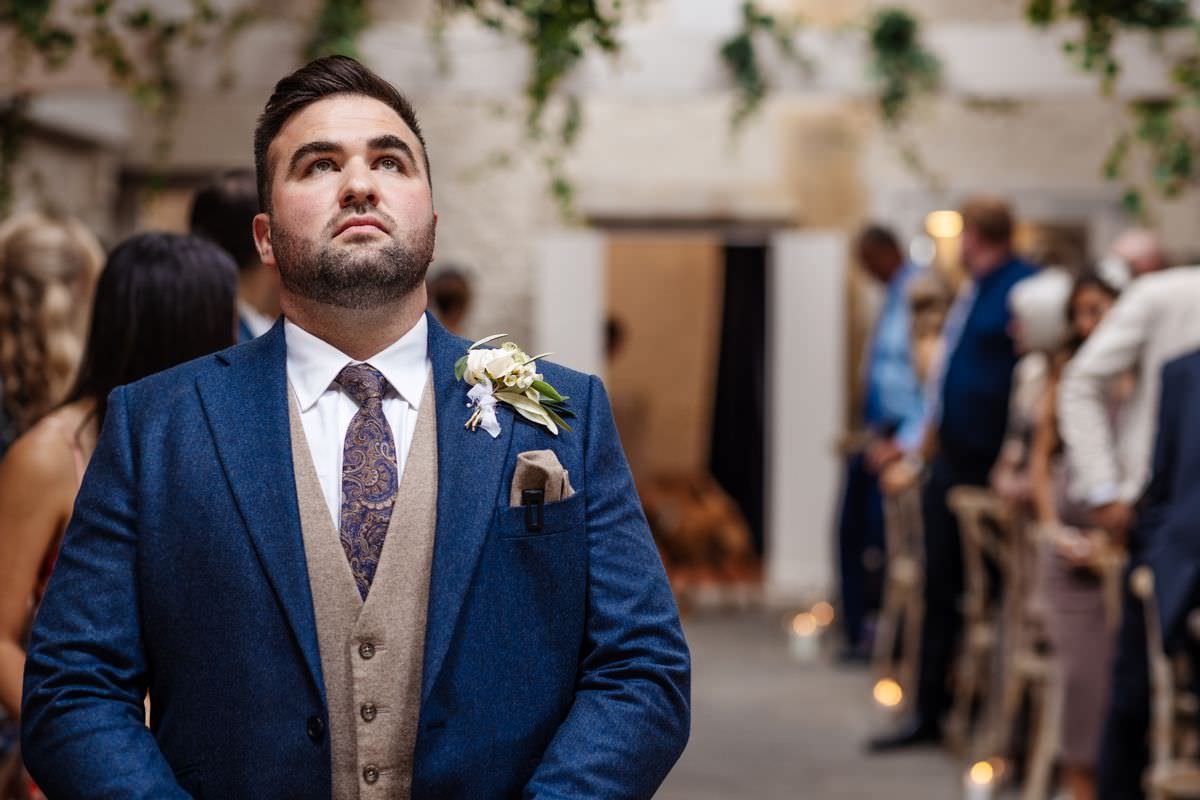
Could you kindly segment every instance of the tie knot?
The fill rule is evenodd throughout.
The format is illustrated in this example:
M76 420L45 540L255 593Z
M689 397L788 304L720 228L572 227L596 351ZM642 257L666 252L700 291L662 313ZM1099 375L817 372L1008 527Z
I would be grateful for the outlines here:
M359 364L349 365L342 369L335 380L352 398L362 408L369 399L381 399L387 386L387 381L380 372L368 364Z

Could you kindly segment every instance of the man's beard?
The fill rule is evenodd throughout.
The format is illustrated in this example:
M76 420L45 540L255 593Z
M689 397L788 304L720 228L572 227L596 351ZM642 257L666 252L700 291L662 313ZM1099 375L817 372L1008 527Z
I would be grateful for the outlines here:
M281 226L272 226L271 238L282 285L296 295L321 303L345 309L370 310L385 306L400 299L418 288L424 280L433 255L435 237L433 220L423 229L415 232L404 242L392 239L383 246L335 247L328 236L323 237L323 244L317 245L293 236Z

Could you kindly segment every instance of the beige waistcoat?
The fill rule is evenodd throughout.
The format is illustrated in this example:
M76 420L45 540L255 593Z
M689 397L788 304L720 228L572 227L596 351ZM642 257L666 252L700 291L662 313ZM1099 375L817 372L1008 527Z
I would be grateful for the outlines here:
M435 535L437 488L436 411L430 378L421 401L415 430L380 559L367 599L362 602L321 489L294 398L288 403L296 486L328 708L334 800L389 800L410 798L413 756L418 724L430 570Z

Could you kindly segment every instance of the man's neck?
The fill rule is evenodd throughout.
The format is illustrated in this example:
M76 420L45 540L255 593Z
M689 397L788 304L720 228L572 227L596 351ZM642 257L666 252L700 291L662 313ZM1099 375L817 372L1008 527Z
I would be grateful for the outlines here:
M306 331L326 342L357 361L365 361L385 349L408 333L424 314L427 301L423 282L416 290L395 303L368 310L346 309L305 300L284 292L281 298L282 311L286 318Z

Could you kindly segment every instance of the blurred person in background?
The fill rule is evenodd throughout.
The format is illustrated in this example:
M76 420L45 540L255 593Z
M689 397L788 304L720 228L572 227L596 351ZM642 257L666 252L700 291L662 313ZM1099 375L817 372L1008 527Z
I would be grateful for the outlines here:
M97 239L79 222L26 211L0 225L0 456L12 441L60 403L75 376L82 350L82 341L87 328L87 311L104 256Z
M1070 463L1063 456L1055 410L1059 378L1067 362L1092 334L1117 299L1118 291L1094 273L1077 278L1065 305L1071 338L1055 359L1040 405L1030 460L1030 476L1037 523L1042 534L1041 564L1039 571L1048 638L1063 681L1059 760L1061 782L1073 800L1090 800L1096 795L1095 771L1110 676L1110 664L1115 619L1106 601L1103 557L1109 550L1108 533L1094 528L1087 508L1069 497ZM1112 385L1108 403L1110 417L1115 418L1121 401L1120 387Z
M861 419L868 439L863 449L849 457L838 526L841 596L845 659L866 660L870 652L871 640L865 631L868 615L878 610L885 545L882 501L878 483L879 472L900 458L905 451L919 447L925 410L923 390L914 371L908 289L921 268L905 259L895 234L883 227L871 224L858 235L854 249L858 262L874 280L884 287L885 297L868 346L864 367L865 393Z
M1200 347L1200 268L1183 267L1145 274L1134 279L1101 324L1064 370L1058 397L1058 423L1072 477L1071 497L1088 509L1091 525L1107 531L1114 543L1128 552L1129 571L1141 564L1154 529L1153 519L1139 520L1133 511L1148 481L1155 433L1163 364ZM1141 798L1141 778L1148 761L1149 684L1142 607L1126 586L1111 683L1110 701L1097 769L1098 796L1102 798ZM1111 382L1132 373L1134 386L1117 425L1113 422L1108 404Z
M233 169L225 172L197 192L193 200L190 218L191 233L214 242L231 255L238 267L238 342L248 341L264 334L272 327L280 314L279 277L276 271L262 264L253 239L253 220L259 211L256 179L251 169Z
M473 295L472 285L464 271L454 267L448 267L440 270L428 280L428 291L431 311L447 330L456 335L463 335L464 324L471 310Z
M870 740L869 749L879 752L942 739L941 718L950 706L949 678L962 624L959 602L964 586L960 533L957 519L947 504L947 494L958 485L986 486L1006 433L1014 367L1019 355L1010 331L1009 294L1015 285L1035 274L1036 268L1014 254L1012 241L1014 224L1011 209L1004 200L979 196L963 205L962 258L968 277L945 320L943 364L932 392L921 448L890 465L881 477L881 486L889 494L907 490L919 480L928 457L932 459L922 492L925 556L924 605L918 685L914 715L893 732Z
M1123 290L1132 280L1168 268L1168 259L1159 237L1152 231L1138 226L1123 231L1112 243L1107 254L1098 266L1096 272L1107 284L1118 290Z
M26 642L31 615L43 595L86 466L96 444L109 393L115 388L183 362L234 344L236 270L233 261L221 248L199 238L150 232L127 240L113 251L98 283L87 342L78 377L64 402L16 440L0 465L0 705L13 721L19 716Z
M1050 267L1015 286L1009 297L1009 306L1013 319L1011 330L1021 357L1015 368L1006 436L990 478L992 490L1018 512L1029 511L1033 500L1030 473L1030 454L1036 426L1043 408L1043 402L1054 362L1068 338L1069 327L1065 311L1074 281L1064 269Z

